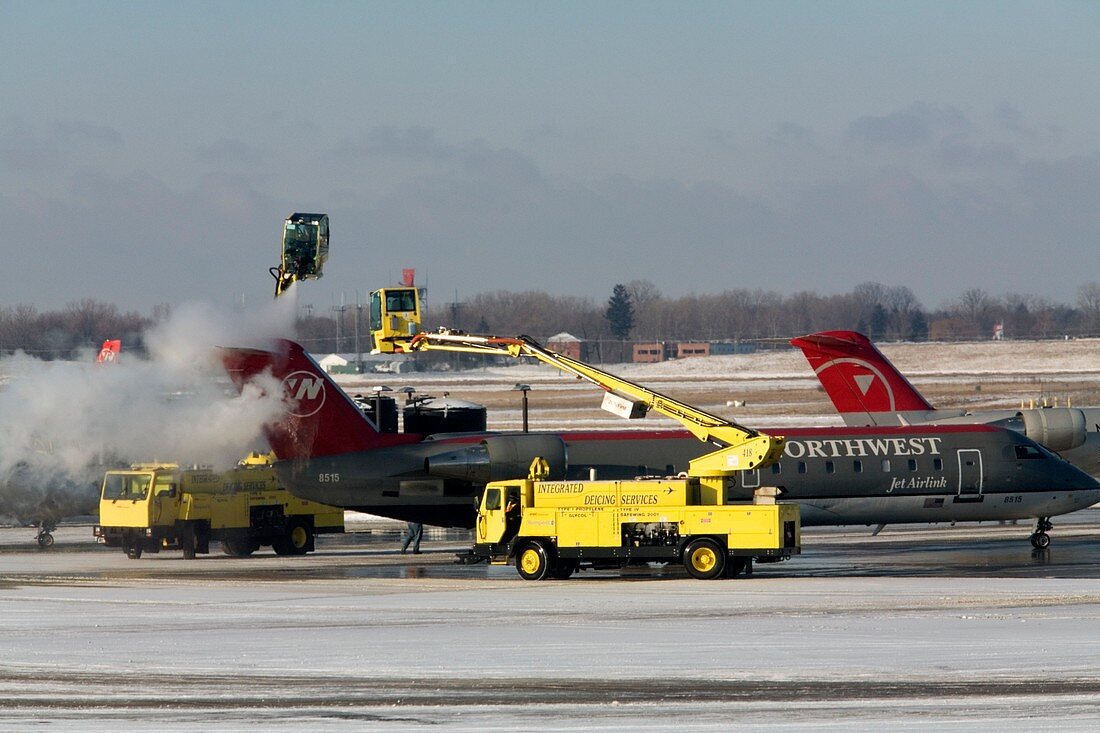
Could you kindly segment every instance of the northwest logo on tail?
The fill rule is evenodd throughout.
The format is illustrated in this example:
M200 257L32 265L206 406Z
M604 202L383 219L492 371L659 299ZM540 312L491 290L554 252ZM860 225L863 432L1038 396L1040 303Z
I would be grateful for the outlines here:
M300 370L288 374L282 381L282 387L284 398L289 405L288 410L289 414L301 418L309 417L319 412L325 403L326 393L324 380L310 372Z
M828 331L791 339L791 344L801 349L828 394L841 412L891 413L901 411L925 411L933 409L908 381L899 373L873 344L863 334L847 331Z

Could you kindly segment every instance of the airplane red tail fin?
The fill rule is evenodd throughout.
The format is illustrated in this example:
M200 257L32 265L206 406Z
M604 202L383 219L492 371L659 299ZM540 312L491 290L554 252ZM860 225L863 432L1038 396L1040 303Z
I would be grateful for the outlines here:
M281 419L264 427L271 447L279 460L331 455L368 450L418 440L419 436L380 432L358 407L298 343L286 340L277 340L272 351L240 348L221 348L222 364L238 389L266 373L281 383L286 409Z
M854 331L826 331L792 339L789 343L801 349L836 408L843 415L854 413L881 413L926 412L935 410L915 388L874 345L866 336Z
M109 363L117 363L121 347L121 340L105 340L102 345L97 357L96 362L100 364Z

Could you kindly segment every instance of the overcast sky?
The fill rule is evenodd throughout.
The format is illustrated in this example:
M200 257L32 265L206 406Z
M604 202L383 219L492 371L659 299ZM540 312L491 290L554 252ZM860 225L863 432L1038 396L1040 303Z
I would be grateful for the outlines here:
M4 222L2 307L27 302L47 310L87 296L145 312L159 302L258 303L271 298L282 218L293 211L324 211L332 217L332 254L324 279L304 286L300 296L320 310L398 279L402 267L413 267L435 303L484 291L538 289L605 300L615 283L648 278L669 296L737 288L838 293L867 280L910 287L930 308L975 286L996 294L1019 291L1071 304L1080 284L1100 277L1100 2L579 2L286 3L272 2L0 2L0 218Z

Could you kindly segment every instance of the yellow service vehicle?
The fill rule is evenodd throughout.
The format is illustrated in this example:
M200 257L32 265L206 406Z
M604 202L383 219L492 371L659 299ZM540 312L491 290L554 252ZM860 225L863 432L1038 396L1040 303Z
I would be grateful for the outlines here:
M323 277L323 267L329 256L329 218L327 214L313 213L292 213L284 222L280 264L269 269L276 282L275 297L277 298L289 287L300 280L315 279Z
M506 564L513 559L521 576L528 579L565 578L581 567L614 567L653 561L682 561L690 574L703 579L734 575L751 566L752 558L775 561L800 553L800 513L797 505L776 504L777 486L757 490L753 503L725 504L731 477L740 472L768 467L781 456L786 441L781 437L756 431L544 347L528 337L495 337L453 331L419 332L409 339L392 330L375 330L375 342L391 352L448 351L534 359L600 387L605 392L603 408L628 419L643 418L649 410L676 420L701 440L718 448L690 461L687 477L622 481L545 481L550 467L540 459L532 463L529 478L488 484L479 503L475 548L459 561ZM419 329L419 312L410 314L409 322Z
M403 345L420 332L420 301L418 288L412 286L383 288L371 293L369 311L370 328L374 342L373 348L380 353L392 353L405 351Z
M800 518L797 504L776 504L774 490L763 490L752 504L722 504L719 497L696 478L660 478L619 481L547 481L531 478L488 483L479 504L475 546L464 562L488 561L492 564L507 564L513 560L520 575L527 580L565 579L581 567L612 568L657 561L683 563L688 573L699 580L734 576L751 566L751 560L780 561L800 553ZM539 469L532 465L532 476L539 476Z
M109 547L121 547L131 559L139 559L144 551L156 553L163 549L182 549L185 558L208 553L210 541L220 541L225 554L244 557L269 544L279 555L298 555L313 551L315 534L344 532L343 510L298 498L279 487L269 457L253 454L232 470L222 473L200 468L183 470L175 463L134 464L130 470L115 470L106 472L100 498L100 524L93 529L97 540Z

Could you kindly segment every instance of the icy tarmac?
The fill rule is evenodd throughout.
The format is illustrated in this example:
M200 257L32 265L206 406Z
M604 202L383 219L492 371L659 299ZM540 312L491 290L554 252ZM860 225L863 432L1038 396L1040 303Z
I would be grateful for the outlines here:
M1032 552L1027 525L888 528L875 538L867 528L806 530L804 555L781 565L758 565L752 578L706 582L690 580L679 568L644 568L626 573L583 573L567 581L524 583L511 568L453 566L450 555L465 545L460 535L429 535L423 556L398 555L393 528L320 539L318 553L301 559L262 554L246 560L213 555L186 562L175 552L133 560L91 543L89 526L63 527L53 550L31 549L32 529L0 529L0 730L161 731L370 731L991 730L1097 730L1100 716L1100 509L1057 519L1050 550Z

